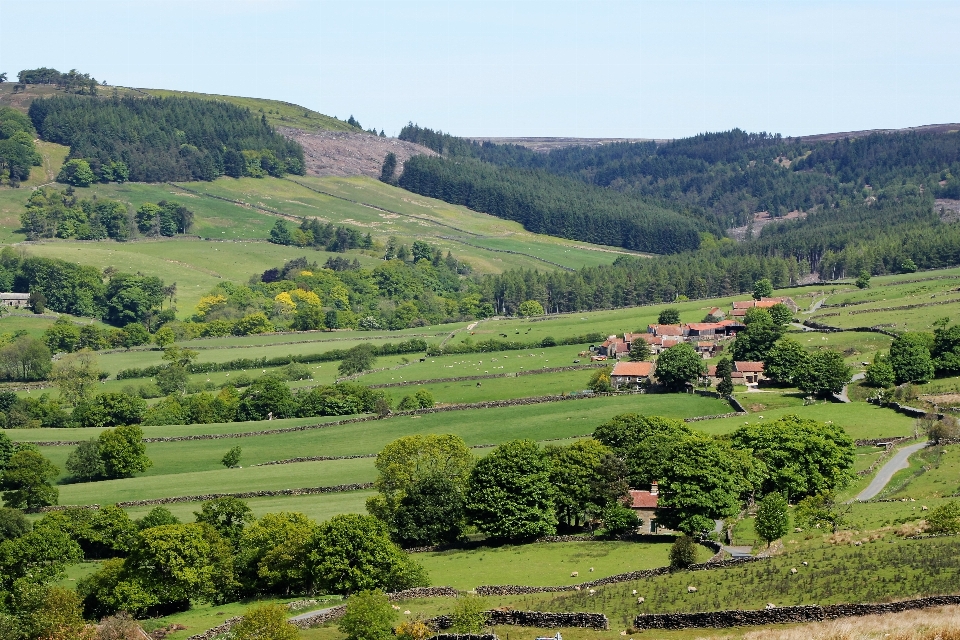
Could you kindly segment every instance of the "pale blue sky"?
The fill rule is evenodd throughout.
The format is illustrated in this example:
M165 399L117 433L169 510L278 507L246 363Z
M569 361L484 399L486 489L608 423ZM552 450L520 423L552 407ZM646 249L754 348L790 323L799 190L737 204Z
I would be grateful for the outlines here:
M0 0L0 69L13 77L20 69L44 66L85 71L112 84L276 98L344 118L353 113L365 127L375 126L395 135L408 120L461 135L493 136L678 137L735 127L794 135L960 121L960 1L819 1L801 0L662 2L521 1L129 0Z

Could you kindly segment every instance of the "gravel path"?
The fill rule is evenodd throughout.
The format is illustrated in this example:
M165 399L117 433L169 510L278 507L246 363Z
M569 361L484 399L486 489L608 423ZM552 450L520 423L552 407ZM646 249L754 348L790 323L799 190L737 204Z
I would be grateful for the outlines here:
M929 442L924 442L900 448L896 453L887 463L882 466L866 489L865 489L856 497L856 501L864 502L870 500L881 492L890 481L896 472L909 466L908 461L909 456L927 446Z

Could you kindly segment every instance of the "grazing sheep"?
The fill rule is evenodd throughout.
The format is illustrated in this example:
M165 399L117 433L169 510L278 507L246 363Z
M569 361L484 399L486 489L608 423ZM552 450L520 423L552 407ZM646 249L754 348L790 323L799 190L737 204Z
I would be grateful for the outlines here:
M578 577L578 575L579 575L577 571L575 571L571 573L571 577Z
M410 615L411 613L411 611L410 610L406 610L405 612L404 610L404 615Z
M645 602L645 598L643 597L638 597L637 599L637 603L639 604L643 604Z
M765 605L765 609L772 609L777 608L775 607L777 606L772 603L768 603Z
M808 562L807 561L803 561L802 564L804 566L808 566Z
M592 566L589 570L590 572L594 572L594 568Z
M595 594L595 590L594 589L590 589L589 591L590 595L591 595Z
M803 529L799 527L795 527L794 529L794 533L800 533L804 530Z
M688 586L687 589L688 593L695 593L699 590L695 587L693 586Z
M928 509L928 507L924 505L920 507L922 511L927 511Z
M637 590L635 588L632 592L632 595L636 595L637 594Z
M575 590L580 591L581 589L581 587L579 586L575 586Z
M795 574L797 573L797 569L795 568L791 568L790 572L791 574Z

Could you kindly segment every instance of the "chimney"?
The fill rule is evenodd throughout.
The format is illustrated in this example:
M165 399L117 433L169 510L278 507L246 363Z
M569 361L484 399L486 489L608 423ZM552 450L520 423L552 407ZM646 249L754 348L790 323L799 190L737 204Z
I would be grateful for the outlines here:
M653 497L658 495L658 482L656 481L652 481L651 483L650 493Z

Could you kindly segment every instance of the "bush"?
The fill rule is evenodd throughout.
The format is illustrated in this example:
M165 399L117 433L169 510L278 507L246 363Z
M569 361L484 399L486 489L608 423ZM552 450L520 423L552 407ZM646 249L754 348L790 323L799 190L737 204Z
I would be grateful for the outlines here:
M338 629L347 636L347 640L387 640L393 636L392 627L396 615L386 595L380 590L374 591L363 591L355 595L348 600L345 614L338 623Z
M225 454L221 461L222 465L228 468L236 467L239 463L242 450L240 446L234 446Z
M960 533L960 502L956 501L951 501L935 508L927 518L927 531L936 534L955 534Z
M691 536L683 535L676 539L669 552L670 568L674 570L686 569L697 562L697 544Z
M288 611L286 607L278 604L265 604L247 610L240 622L233 626L231 633L233 640L297 640L299 636L298 629L287 622Z
M602 515L605 535L622 535L635 531L640 526L641 521L633 510L618 502L609 506L603 510Z
M487 608L485 600L479 597L470 595L457 596L454 610L451 615L452 621L451 632L465 634L482 632L487 623L487 616L485 612Z

